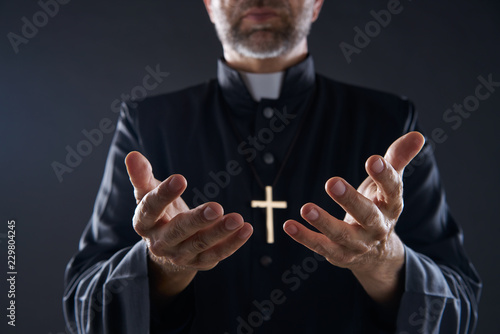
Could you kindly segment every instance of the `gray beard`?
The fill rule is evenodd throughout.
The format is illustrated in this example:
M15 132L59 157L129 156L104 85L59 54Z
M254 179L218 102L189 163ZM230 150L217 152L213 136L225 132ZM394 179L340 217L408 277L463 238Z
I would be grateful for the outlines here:
M267 28L265 24L259 26L255 26L251 31L240 31L241 20L231 24L227 18L223 16L224 14L220 12L216 14L225 18L222 20L218 20L219 24L216 24L216 28L219 38L224 44L229 45L238 53L246 57L260 59L274 58L285 54L297 46L302 40L306 38L310 31L313 12L312 5L310 9L303 12L300 16L296 18L296 22L286 22L285 26L277 30L271 28ZM252 35L261 31L267 31L273 35L264 41L259 43L252 41Z
M284 31L272 31L265 28L255 30L256 32L261 31L266 31L271 33L272 37L262 42L258 43L251 41L251 36L254 32L243 34L236 28L231 30L230 44L236 52L246 57L261 59L274 58L284 54L295 46L299 41L298 34L289 27Z

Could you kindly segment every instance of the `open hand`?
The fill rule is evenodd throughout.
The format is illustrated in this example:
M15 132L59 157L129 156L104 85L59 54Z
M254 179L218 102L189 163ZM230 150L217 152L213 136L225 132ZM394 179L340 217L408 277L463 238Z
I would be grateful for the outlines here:
M423 147L424 139L420 133L412 132L396 140L389 148L384 156L371 156L366 163L366 169L369 175L357 190L337 176L327 181L325 187L328 195L347 212L343 220L337 219L315 204L309 203L302 207L301 216L321 232L315 232L294 220L287 221L284 225L284 229L293 239L326 258L332 265L351 269L365 289L374 299L383 303L391 299L397 288L400 272L404 264L404 246L394 231L395 226L403 209L403 184L402 177L404 169Z
M132 152L127 155L125 162L130 179L134 187L134 193L138 204L133 219L134 230L147 242L150 257L163 274L167 274L185 272L189 282L198 270L208 270L213 268L222 260L231 255L245 243L253 232L252 226L244 221L240 214L234 213L224 215L222 206L217 203L206 203L190 210L181 197L187 186L186 179L181 175L173 175L162 182L154 178L151 165L147 159L138 152Z

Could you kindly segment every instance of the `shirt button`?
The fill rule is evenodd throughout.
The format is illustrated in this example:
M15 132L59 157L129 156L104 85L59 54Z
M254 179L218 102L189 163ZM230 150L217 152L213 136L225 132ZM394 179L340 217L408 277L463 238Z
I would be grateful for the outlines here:
M269 107L265 107L267 108L264 108L263 113L265 118L269 119L273 117L274 116L274 112L273 108Z
M269 267L272 263L273 262L271 257L267 256L262 256L260 260L261 265L264 267Z
M263 159L265 163L269 165L274 163L275 159L273 155L274 154L269 153L265 153L263 156Z

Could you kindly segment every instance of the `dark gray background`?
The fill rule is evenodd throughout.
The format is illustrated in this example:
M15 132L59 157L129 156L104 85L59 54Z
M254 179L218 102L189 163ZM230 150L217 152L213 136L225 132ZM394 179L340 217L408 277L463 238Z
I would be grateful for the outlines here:
M117 116L110 107L113 101L142 83L146 66L159 67L171 75L152 94L170 91L197 83L215 75L216 58L222 54L220 46L200 0L170 1L146 0L70 1L26 44L20 45L18 55L14 52L7 38L9 31L21 35L22 17L32 18L41 8L35 0L0 1L0 168L1 172L0 233L6 233L8 218L17 221L17 326L14 333L64 333L61 304L64 266L77 248L79 237L89 217L101 177L111 135L105 135L104 140L72 173L64 174L63 182L59 182L51 166L54 161L64 162L67 144L74 148L84 137L81 131L95 129L103 117L115 121ZM495 0L479 0L401 1L405 9L348 65L339 48L341 41L353 43L355 25L363 27L371 19L370 11L386 8L387 1L327 1L320 18L313 28L309 46L318 71L338 80L407 95L415 102L420 112L421 122L428 132L437 127L443 128L449 137L446 142L437 146L436 152L452 211L465 230L465 245L485 284L480 309L479 333L498 333L500 329L498 322L500 293L497 248L500 231L497 211L500 203L498 167L500 148L498 137L500 89L487 100L455 131L441 119L445 110L474 93L480 74L500 82L499 3ZM6 235L0 235L1 263L0 320L5 326L6 290L5 283Z

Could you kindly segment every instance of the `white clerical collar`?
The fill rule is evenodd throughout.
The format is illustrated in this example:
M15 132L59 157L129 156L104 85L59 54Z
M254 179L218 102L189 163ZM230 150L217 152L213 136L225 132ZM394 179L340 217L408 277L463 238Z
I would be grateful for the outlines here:
M270 99L278 99L280 95L284 76L284 72L266 73L252 73L240 71L241 76L250 94L254 100L258 102L263 98Z

